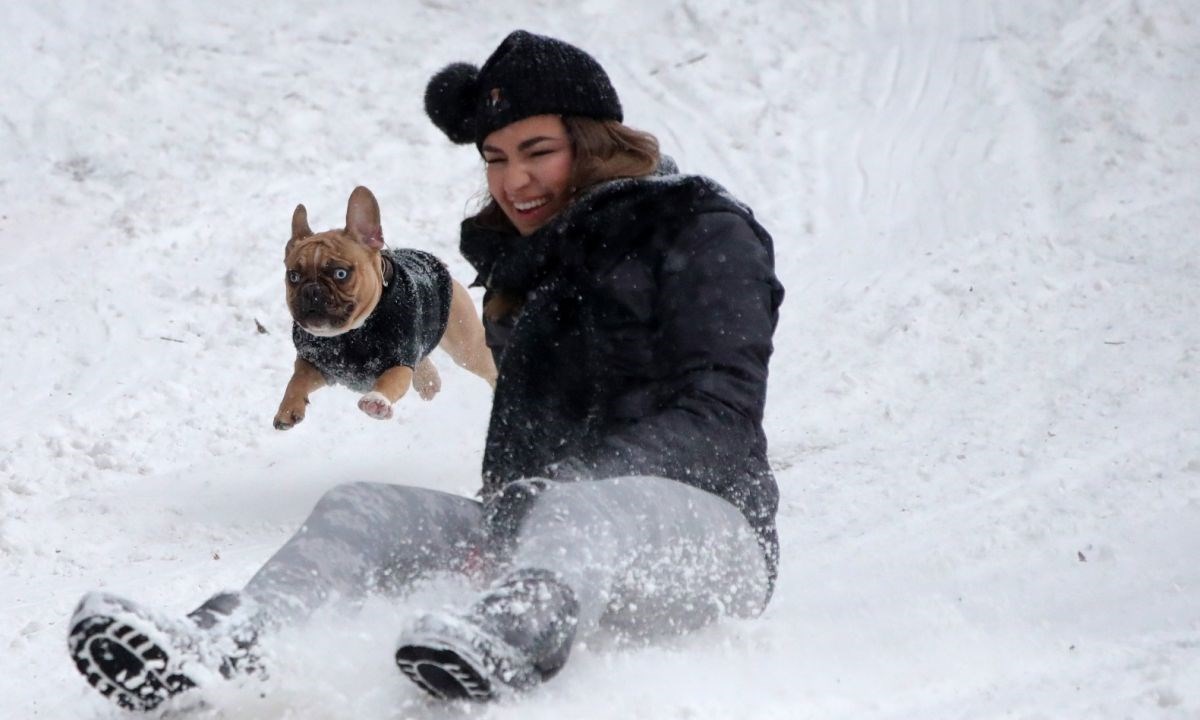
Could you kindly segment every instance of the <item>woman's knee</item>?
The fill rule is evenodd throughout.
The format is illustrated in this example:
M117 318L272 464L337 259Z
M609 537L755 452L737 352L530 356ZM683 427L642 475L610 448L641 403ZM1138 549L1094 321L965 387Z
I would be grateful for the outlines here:
M325 491L314 506L313 514L335 508L340 508L361 503L363 500L378 496L381 490L386 484L362 481L354 481L337 484Z
M449 509L469 509L476 504L472 500L429 489L385 483L356 481L339 484L327 490L315 504L305 523L310 529L322 526L371 528L382 525L409 524L419 520L431 521L446 514Z

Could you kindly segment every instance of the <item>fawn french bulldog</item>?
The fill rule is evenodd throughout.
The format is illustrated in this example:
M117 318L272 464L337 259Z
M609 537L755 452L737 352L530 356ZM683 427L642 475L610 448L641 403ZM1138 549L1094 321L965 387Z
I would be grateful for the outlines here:
M359 186L349 197L345 229L313 233L309 227L305 207L298 204L292 216L291 237L285 248L287 303L294 321L293 338L297 353L294 370L274 419L276 429L287 430L304 419L309 394L327 384L341 384L362 393L357 406L373 418L390 419L393 405L413 386L428 401L440 390L440 376L428 356L436 346L445 350L455 362L495 386L497 371L472 300L464 287L452 279L445 265L433 255L419 250L384 248L378 201L367 188Z

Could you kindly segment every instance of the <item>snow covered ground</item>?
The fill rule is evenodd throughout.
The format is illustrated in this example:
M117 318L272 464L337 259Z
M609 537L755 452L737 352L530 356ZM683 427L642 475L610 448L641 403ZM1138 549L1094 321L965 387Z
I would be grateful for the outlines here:
M445 390L432 404L406 399L393 423L368 420L342 388L317 393L305 424L285 434L270 427L292 358L280 265L292 207L304 201L316 229L340 226L349 189L366 183L379 197L390 242L438 252L461 281L473 277L456 250L455 228L483 183L472 150L451 146L422 114L426 78L450 60L481 62L510 28L560 35L592 51L610 71L632 125L655 132L684 169L714 176L752 206L777 239L779 272L788 289L772 372L767 429L781 490L782 573L775 601L760 621L729 622L655 648L581 647L561 677L519 702L466 710L429 703L391 665L392 641L407 614L457 589L433 586L402 606L375 600L356 618L328 617L274 640L283 657L265 686L215 688L199 717L230 718L894 718L1194 718L1200 715L1200 28L1193 0L870 0L489 2L458 0L241 3L7 1L0 13L0 579L0 717L99 718L119 716L76 675L65 654L65 622L80 592L103 587L180 614L215 590L238 586L288 536L323 489L349 479L389 480L473 493L489 401L481 382L441 360Z

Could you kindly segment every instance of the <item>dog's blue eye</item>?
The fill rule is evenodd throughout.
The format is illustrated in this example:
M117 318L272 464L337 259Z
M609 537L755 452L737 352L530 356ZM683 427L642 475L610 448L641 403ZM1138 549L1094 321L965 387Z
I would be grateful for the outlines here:
M287 274L287 278L290 283L295 284L299 282L301 278L299 273L295 271L291 271Z
M349 277L349 271L343 268L334 269L333 276L336 280L342 281Z

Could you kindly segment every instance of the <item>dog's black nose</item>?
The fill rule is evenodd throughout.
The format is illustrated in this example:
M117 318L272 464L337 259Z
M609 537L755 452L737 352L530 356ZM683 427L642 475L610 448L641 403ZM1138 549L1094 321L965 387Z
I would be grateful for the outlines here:
M323 287L319 283L313 282L302 286L299 291L300 309L305 314L322 312L327 308L328 302L328 297Z

